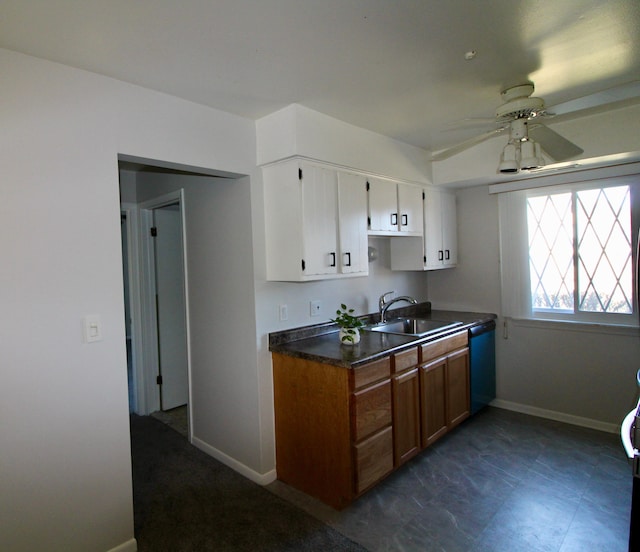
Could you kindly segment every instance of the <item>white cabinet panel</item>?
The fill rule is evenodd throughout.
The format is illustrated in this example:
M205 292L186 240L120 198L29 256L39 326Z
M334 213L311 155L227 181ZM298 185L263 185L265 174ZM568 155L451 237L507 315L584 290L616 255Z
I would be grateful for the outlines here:
M436 269L454 267L457 263L457 225L455 195L437 190L430 189L425 191L425 257L426 269Z
M369 234L374 235L394 236L399 234L420 236L423 232L422 188L386 180L369 178L368 196L369 212Z
M314 275L337 274L337 175L335 171L310 165L303 165L301 185L303 218L302 217L303 247L303 257L305 264L305 274Z
M373 232L396 232L398 223L397 220L397 189L395 183L373 178L368 178L369 186L368 196L369 208L369 230Z
M391 256L391 269L396 270L430 270L455 267L457 263L457 231L456 200L454 194L433 189L424 189L424 237L392 237L390 242Z
M367 210L366 181L365 177L357 174L342 172L338 172L338 210L339 220L338 227L339 233L340 269L342 273L361 274L368 274L368 253L367 224L366 216Z
M447 267L456 266L458 257L457 242L457 226L456 203L456 199L455 195L447 193L441 193L441 200L442 224L442 229L444 256L443 264Z
M267 267L267 280L302 281L368 275L367 248L367 226L366 179L362 176L314 163L292 160L263 168L265 200L265 227Z
M423 189L408 185L398 184L398 199L399 221L399 231L409 233L418 234L422 234L423 230Z

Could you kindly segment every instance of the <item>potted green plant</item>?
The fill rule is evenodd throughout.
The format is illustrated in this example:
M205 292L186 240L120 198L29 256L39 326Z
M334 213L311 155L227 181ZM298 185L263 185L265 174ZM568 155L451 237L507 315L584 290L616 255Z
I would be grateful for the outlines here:
M330 320L340 327L339 335L340 343L348 345L354 345L360 342L360 333L359 328L365 325L359 318L354 315L354 309L349 309L345 304L341 304L341 308L336 311L336 317Z

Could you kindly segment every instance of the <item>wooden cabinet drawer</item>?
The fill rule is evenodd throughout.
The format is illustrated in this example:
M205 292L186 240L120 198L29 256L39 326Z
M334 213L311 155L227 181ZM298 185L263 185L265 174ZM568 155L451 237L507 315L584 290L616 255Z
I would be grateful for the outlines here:
M392 363L393 373L397 373L401 372L418 364L418 349L416 346L405 351L400 352L393 355L392 359L393 359Z
M429 360L445 355L450 352L460 348L466 347L468 343L468 336L467 331L463 331L450 336L446 337L420 346L420 362L424 363Z
M375 382L390 377L390 357L386 357L361 366L356 367L351 370L352 385L352 389L355 390Z
M392 428L388 427L360 443L354 446L355 488L355 492L359 494L377 482L393 470L393 447Z
M391 392L391 383L389 379L353 394L352 399L351 411L352 437L353 441L358 441L391 423L392 419Z

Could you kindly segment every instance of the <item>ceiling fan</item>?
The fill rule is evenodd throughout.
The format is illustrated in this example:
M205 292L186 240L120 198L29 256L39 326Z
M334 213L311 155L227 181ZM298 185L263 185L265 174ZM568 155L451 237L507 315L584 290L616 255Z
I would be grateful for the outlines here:
M499 135L508 133L509 139L501 155L497 172L504 173L516 173L522 170L531 170L544 166L543 152L555 162L565 161L581 154L584 150L545 125L543 119L575 112L608 104L612 102L639 96L640 80L626 85L567 102L554 107L552 111L546 111L544 99L532 96L535 84L528 82L501 91L502 104L495 110L495 118L479 121L494 124L495 128L456 145L438 152L432 156L432 161L441 161L484 141Z

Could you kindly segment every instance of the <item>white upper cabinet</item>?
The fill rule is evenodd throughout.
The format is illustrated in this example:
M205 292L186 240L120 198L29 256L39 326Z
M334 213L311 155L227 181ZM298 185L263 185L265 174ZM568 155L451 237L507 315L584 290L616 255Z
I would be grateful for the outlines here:
M431 189L425 191L425 260L426 269L453 268L457 263L457 232L456 199L454 194Z
M417 187L401 184L397 184L398 192L399 231L411 234L423 235L423 189Z
M368 246L366 214L367 210L366 179L360 175L338 171L338 224L340 261L340 269L343 274L368 274Z
M353 276L368 275L366 211L366 179L362 176L307 162L294 160L263 167L265 203L265 224L267 279L282 281L304 281Z
M391 269L396 270L431 270L455 267L457 263L457 232L456 199L454 194L434 189L424 189L424 237L392 238L390 243L391 257Z
M422 188L400 183L374 178L368 178L369 235L396 236L400 234L421 236L423 232Z

